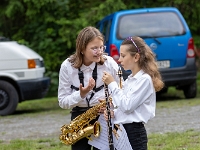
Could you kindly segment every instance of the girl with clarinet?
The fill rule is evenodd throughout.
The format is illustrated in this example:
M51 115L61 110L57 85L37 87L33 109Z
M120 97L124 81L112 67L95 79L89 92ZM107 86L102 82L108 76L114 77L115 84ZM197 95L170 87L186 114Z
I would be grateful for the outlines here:
M114 115L113 124L123 124L127 134L129 141L131 145L133 150L147 150L147 135L146 130L144 125L151 119L155 116L156 102L156 92L161 90L164 85L156 63L154 54L146 43L139 37L134 36L128 38L123 41L120 47L120 56L119 61L124 69L125 70L131 70L132 73L128 77L125 81L122 89L120 89L111 74L105 71L102 79L112 93L111 95L113 104L116 109L114 109ZM107 114L105 110L104 116L107 120Z

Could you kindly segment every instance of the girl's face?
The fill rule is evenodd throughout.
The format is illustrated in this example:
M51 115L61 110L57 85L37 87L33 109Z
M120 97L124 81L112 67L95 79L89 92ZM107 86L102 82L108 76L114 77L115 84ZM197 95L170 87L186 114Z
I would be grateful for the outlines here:
M132 70L133 73L134 68L137 67L138 67L138 64L137 63L139 59L139 55L138 57L139 54L136 53L134 56L131 56L129 52L127 51L128 47L127 45L121 45L120 48L120 57L118 61L119 61L124 69L125 70Z
M90 42L88 44L86 47L86 50L82 52L84 56L83 59L83 64L87 66L93 63L94 62L99 62L100 60L100 58L104 51L105 50L103 42L100 38L97 37L95 38Z

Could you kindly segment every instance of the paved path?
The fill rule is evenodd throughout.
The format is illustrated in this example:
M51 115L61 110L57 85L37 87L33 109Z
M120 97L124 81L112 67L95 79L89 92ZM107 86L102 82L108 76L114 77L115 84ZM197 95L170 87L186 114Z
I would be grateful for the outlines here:
M67 116L62 116L58 114L52 115L47 114L42 116L35 116L34 114L30 116L32 117L25 117L22 115L15 115L16 117L11 116L5 117L0 117L0 140L3 140L8 141L12 139L32 139L44 137L59 137L60 133L60 127L65 124L70 122L69 121L69 115ZM146 127L148 134L153 133L162 133L169 132L184 131L190 129L192 129L200 131L200 118L199 120L200 112L200 106L195 106L191 107L184 107L177 109L169 109L163 108L157 109L156 113L156 117L147 123Z

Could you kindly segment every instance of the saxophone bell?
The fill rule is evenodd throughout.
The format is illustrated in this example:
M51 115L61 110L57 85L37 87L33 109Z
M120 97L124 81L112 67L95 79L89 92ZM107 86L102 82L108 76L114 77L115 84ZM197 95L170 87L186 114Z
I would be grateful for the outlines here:
M100 125L101 124L97 121L92 125L88 125L88 126L84 128L79 130L78 132L74 132L70 133L61 134L59 139L60 139L61 142L67 145L72 145L81 139L85 137L89 139L90 139L89 137L92 133L95 137L99 137L101 128Z
M89 136L93 134L97 138L100 134L101 127L99 122L97 120L94 124L90 125L89 122L94 119L99 115L98 112L99 109L106 106L106 100L102 101L97 105L96 105L89 109L84 113L78 116L69 123L71 124L66 124L61 127L61 133L59 138L61 142L67 145L72 145L74 144L81 139L85 137L89 139L90 139Z

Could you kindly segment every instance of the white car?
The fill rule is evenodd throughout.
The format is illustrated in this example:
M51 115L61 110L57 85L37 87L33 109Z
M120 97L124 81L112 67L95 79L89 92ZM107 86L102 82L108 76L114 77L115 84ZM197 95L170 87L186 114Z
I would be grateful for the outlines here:
M16 41L12 41L0 40L0 115L4 116L5 115L9 115L15 112L17 107L18 103L26 100L30 100L43 98L46 94L49 88L50 84L50 78L44 76L45 70L43 59L41 56L31 49L23 45L18 44Z

